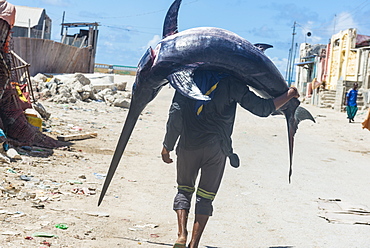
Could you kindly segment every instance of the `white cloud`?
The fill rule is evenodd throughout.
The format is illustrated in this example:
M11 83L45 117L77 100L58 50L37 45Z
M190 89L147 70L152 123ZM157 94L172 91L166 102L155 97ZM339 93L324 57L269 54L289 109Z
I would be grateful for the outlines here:
M285 75L287 66L288 59L286 58L282 58L274 57L269 59L271 59L271 60L275 65L283 76L285 79Z
M312 44L316 44L322 42L328 43L327 42L322 36L323 35L322 32L315 30L316 23L312 21L308 21L304 26L298 26L299 29L300 27L302 37L304 37L304 42ZM310 33L310 36L307 34Z
M357 28L357 29L361 28L355 18L351 13L347 12L343 12L336 15L330 20L328 22L322 23L315 21L310 21L299 23L297 26L297 40L300 42L306 42L312 44L326 44L333 35L343 30L350 28ZM311 36L307 36L307 32L311 32Z
M341 13L337 15L336 16L333 21L333 29L336 33L342 30L344 30L350 28L357 28L358 26L358 25L353 18L353 17L350 13L344 12Z
M108 41L104 41L104 46L110 49L113 49L115 47L113 43Z
M146 47L143 49L148 49L146 48L150 47L154 48L161 39L162 38L158 35L154 35L154 37L148 42Z
M69 0L42 0L43 3L51 5L62 6L67 6L69 4Z

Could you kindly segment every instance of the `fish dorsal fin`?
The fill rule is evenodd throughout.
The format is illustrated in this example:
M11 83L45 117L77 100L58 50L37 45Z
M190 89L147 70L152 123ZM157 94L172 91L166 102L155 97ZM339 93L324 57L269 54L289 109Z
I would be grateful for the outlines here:
M169 9L167 13L164 21L163 34L163 38L165 38L168 36L178 33L178 13L180 5L182 0L175 0Z
M171 85L180 93L184 96L192 99L199 100L204 100L206 101L211 99L210 97L203 94L196 84L193 79L193 73L196 68L197 70L198 64L193 64L195 65L187 65L180 68L168 76L167 78Z
M254 46L263 52L268 49L271 48L273 48L273 46L269 44L261 43L258 43L254 44Z

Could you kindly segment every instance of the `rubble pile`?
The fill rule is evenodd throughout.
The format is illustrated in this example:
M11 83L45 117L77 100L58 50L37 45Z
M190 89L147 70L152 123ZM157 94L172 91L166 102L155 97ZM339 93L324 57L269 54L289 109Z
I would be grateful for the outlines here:
M33 88L37 95L36 97L60 104L75 103L78 101L90 102L92 101L105 102L107 105L124 108L129 108L130 104L131 93L126 91L126 82L113 84L113 87L109 87L97 90L94 86L89 78L80 73L64 75L53 75L49 76L39 73L35 77L31 77Z

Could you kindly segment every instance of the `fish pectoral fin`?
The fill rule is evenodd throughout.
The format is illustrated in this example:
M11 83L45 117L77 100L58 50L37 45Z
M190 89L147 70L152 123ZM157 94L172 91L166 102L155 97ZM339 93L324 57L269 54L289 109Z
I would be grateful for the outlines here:
M295 112L295 119L296 119L298 123L297 123L298 125L301 121L306 120L310 120L314 122L314 123L316 122L314 118L309 111L304 108L300 106L298 106Z
M167 78L171 85L179 92L184 96L192 99L199 100L203 100L207 101L212 99L210 97L203 94L196 84L193 79L193 73L196 68L197 70L197 66L192 65L188 65L183 67L169 75Z

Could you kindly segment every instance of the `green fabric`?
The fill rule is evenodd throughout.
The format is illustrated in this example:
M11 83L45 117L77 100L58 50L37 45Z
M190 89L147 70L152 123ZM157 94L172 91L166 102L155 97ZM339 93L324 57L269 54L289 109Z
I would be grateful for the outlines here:
M347 106L346 111L347 109L347 115L348 119L353 119L355 116L357 112L358 108L357 106Z

